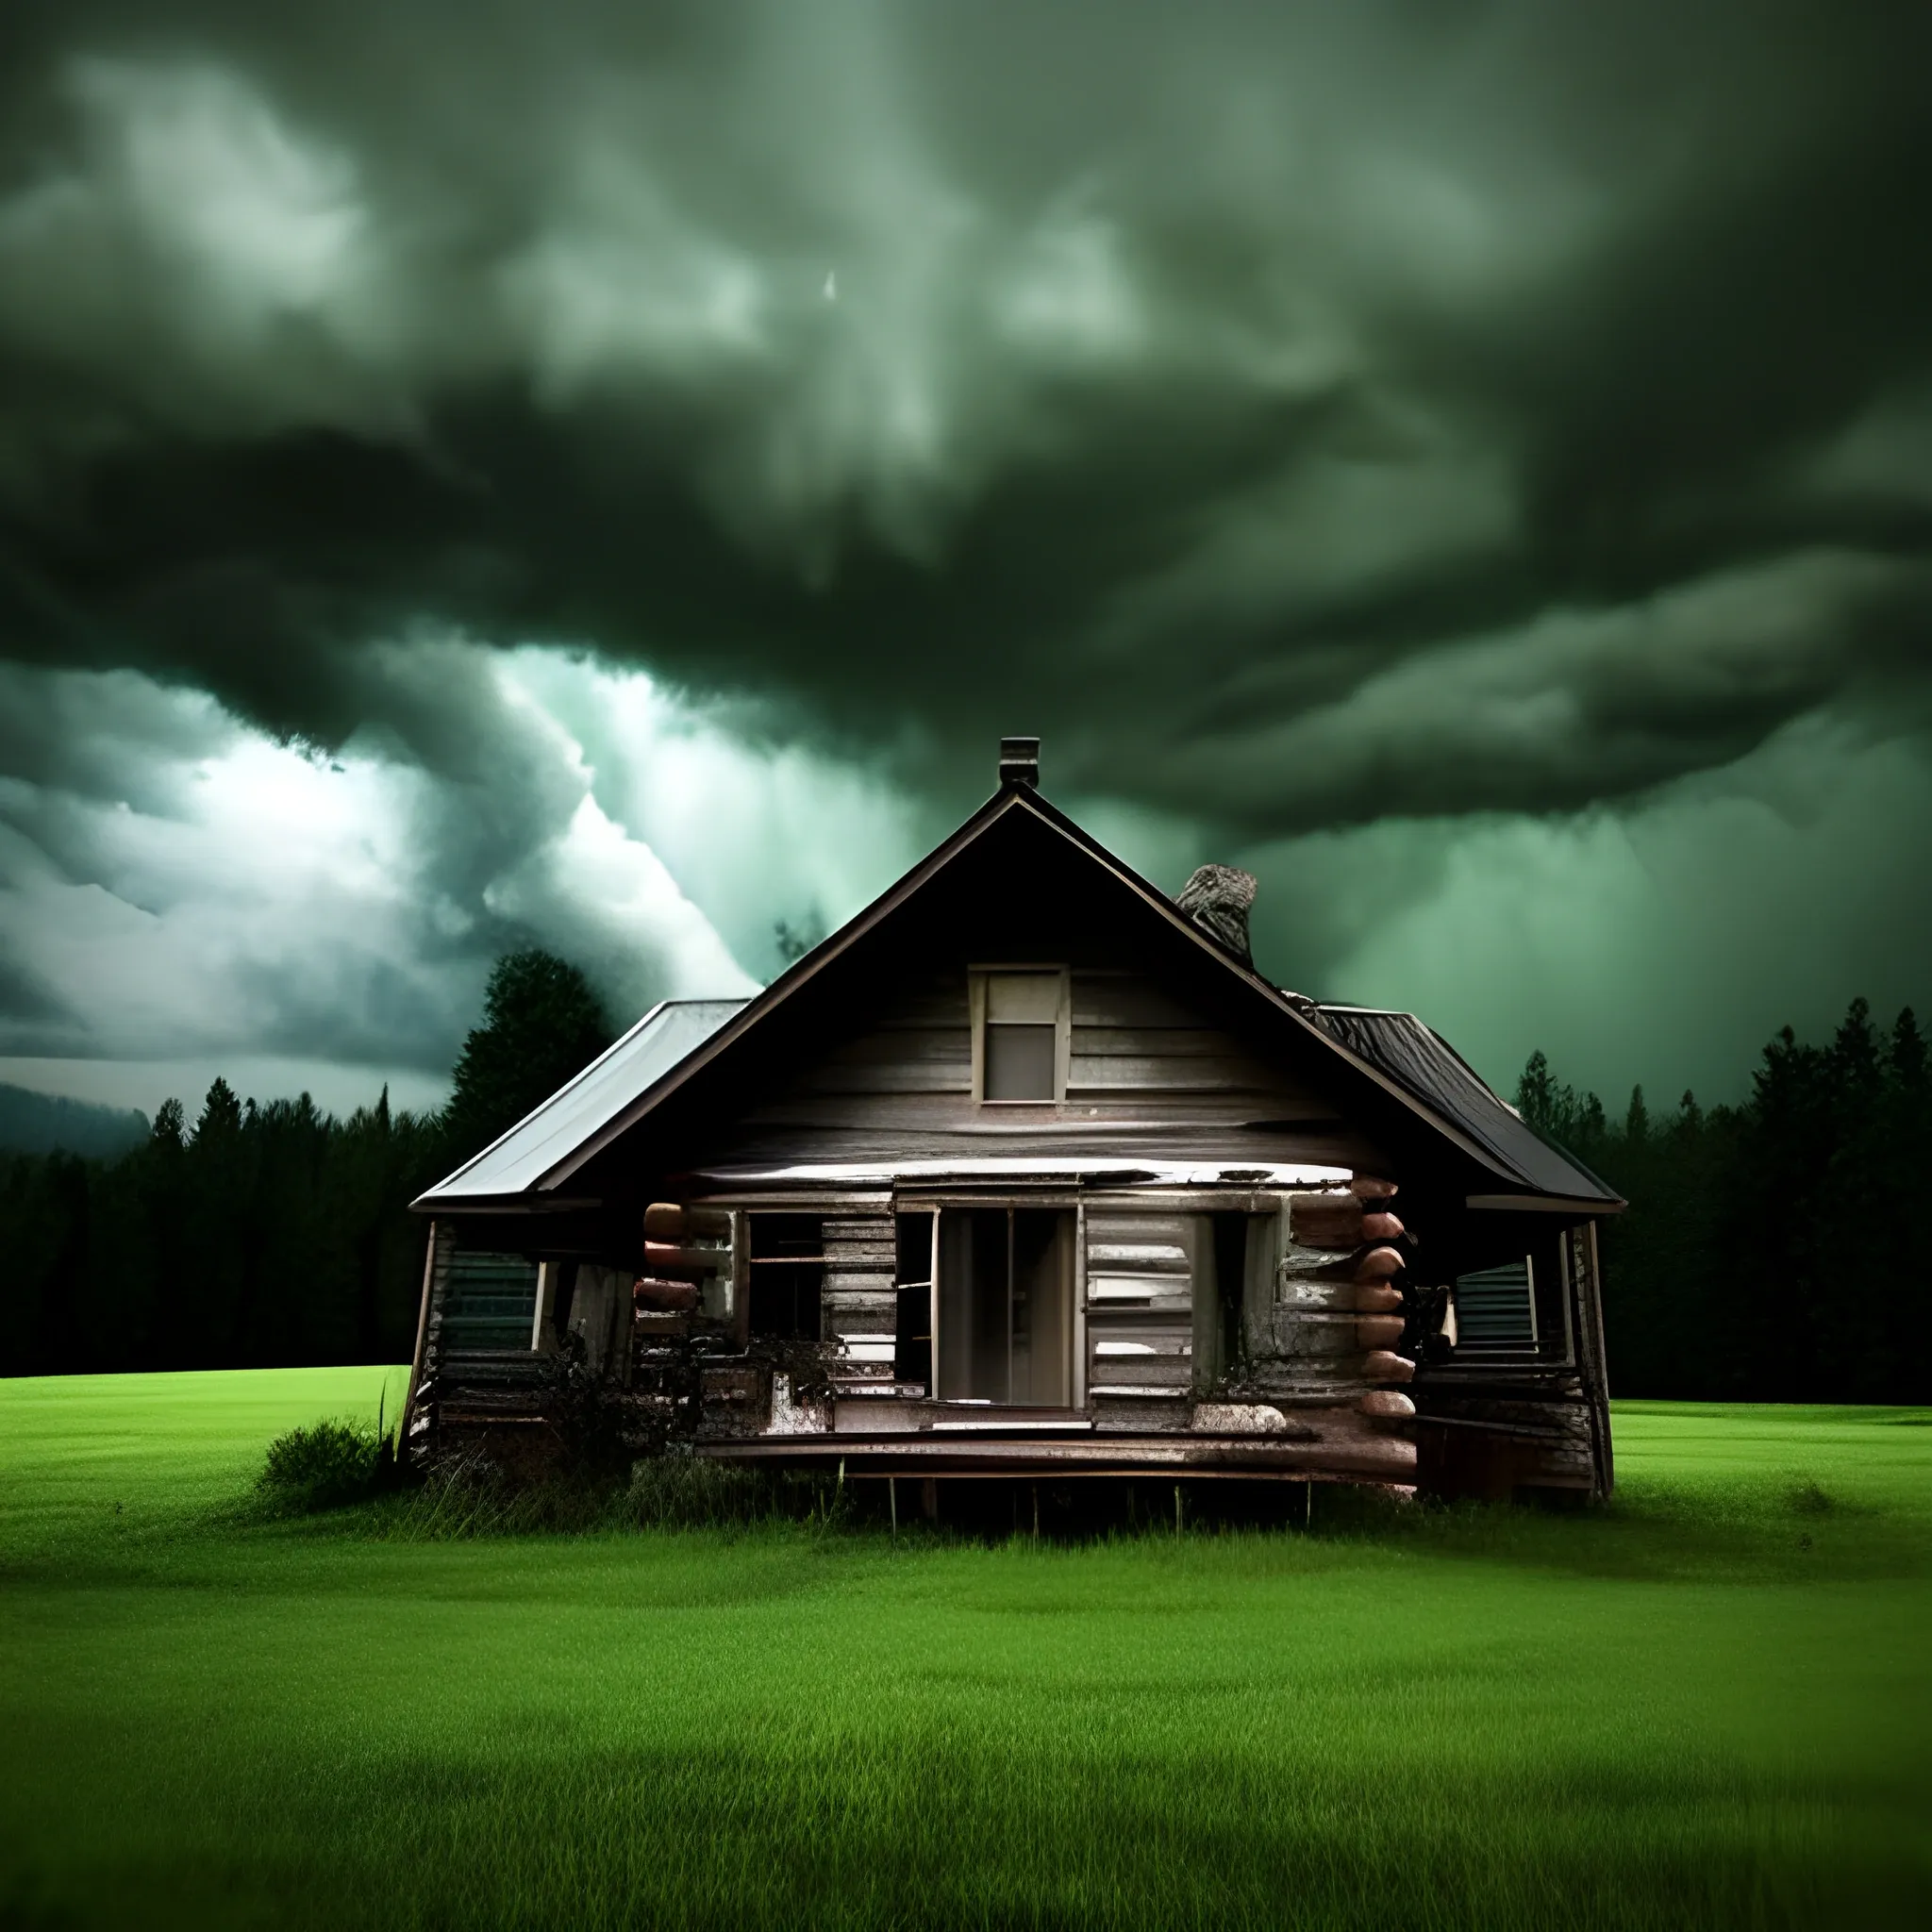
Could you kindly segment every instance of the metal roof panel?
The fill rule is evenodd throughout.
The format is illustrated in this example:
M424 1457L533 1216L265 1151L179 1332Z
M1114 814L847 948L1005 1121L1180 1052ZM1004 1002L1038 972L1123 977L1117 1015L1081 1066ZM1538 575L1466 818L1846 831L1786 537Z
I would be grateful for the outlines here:
M744 1007L745 999L664 1001L648 1012L603 1055L483 1151L418 1199L418 1208L453 1208L532 1191L561 1160L643 1094Z
M1411 1013L1323 1005L1316 1009L1322 1024L1352 1049L1458 1127L1526 1187L1547 1194L1616 1203L1620 1197L1581 1163L1546 1141L1523 1121L1431 1027Z

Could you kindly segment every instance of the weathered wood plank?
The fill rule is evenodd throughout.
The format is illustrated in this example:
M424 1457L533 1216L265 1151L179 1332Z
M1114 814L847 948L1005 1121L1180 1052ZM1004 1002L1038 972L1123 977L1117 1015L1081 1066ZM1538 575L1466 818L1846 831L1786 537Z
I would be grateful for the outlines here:
M1074 1025L1072 1042L1075 1053L1101 1058L1253 1058L1233 1035L1215 1027L1196 1025L1144 1027Z
M943 1064L971 1060L971 1038L962 1008L958 1025L904 1025L869 1031L841 1041L825 1054L822 1064L846 1066L892 1065L926 1061Z
M813 1070L793 1084L794 1094L813 1095L927 1093L971 1095L971 1063L969 1058L947 1062L919 1060L896 1064L884 1062L830 1064Z
M1138 1274L1189 1274L1191 1266L1188 1251L1178 1244L1153 1241L1092 1240L1088 1245L1089 1269L1126 1269Z
M968 999L966 976L963 971L905 992L882 1011L874 1024L881 1030L913 1030L928 1028L965 1027L968 1024Z
M1223 1163L1235 1167L1280 1162L1343 1168L1377 1154L1366 1137L1344 1122L1312 1124L1306 1129L1252 1126L1246 1120L1151 1120L1132 1109L1121 1120L1049 1108L1007 1110L992 1119L969 1107L958 1117L936 1125L909 1125L862 1118L855 1124L745 1121L708 1150L707 1171L733 1167L780 1167L815 1162L874 1163L886 1170L915 1160L970 1166L991 1158L1079 1158L1098 1167L1127 1167L1145 1160Z
M1095 1360L1091 1371L1090 1386L1099 1389L1163 1390L1177 1391L1189 1388L1191 1381L1191 1363L1183 1357L1124 1357L1115 1356Z
M1117 1124L1141 1128L1208 1126L1239 1131L1254 1121L1294 1120L1326 1130L1328 1117L1302 1113L1300 1101L1287 1101L1279 1091L1234 1091L1211 1093L1124 1091L1071 1095L1067 1104L1056 1110L1051 1105L993 1110L974 1103L966 1093L822 1094L798 1092L774 1098L743 1117L749 1136L781 1130L829 1135L969 1132L982 1137L1013 1130L1024 1121L1059 1133ZM1324 1163L1344 1164L1350 1151L1365 1144L1357 1135L1337 1140ZM1313 1132L1299 1137L1313 1141Z
M1131 1090L1158 1092L1238 1092L1270 1096L1270 1110L1307 1114L1317 1108L1324 1114L1334 1110L1307 1091L1271 1074L1268 1069L1251 1057L1191 1055L1159 1056L1096 1055L1084 1052L1076 1035L1069 1076L1069 1098L1090 1093L1110 1094Z
M1127 974L1105 974L1076 970L1072 976L1072 1017L1074 1027L1191 1027L1202 1024L1201 1016L1142 976Z

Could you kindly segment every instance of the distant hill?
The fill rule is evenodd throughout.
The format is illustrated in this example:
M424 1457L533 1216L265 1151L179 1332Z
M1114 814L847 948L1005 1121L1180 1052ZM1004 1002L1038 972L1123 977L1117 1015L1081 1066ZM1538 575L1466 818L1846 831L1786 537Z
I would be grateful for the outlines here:
M58 1149L81 1156L110 1158L140 1143L151 1132L148 1118L141 1112L45 1094L12 1085L0 1084L0 1152L44 1153Z

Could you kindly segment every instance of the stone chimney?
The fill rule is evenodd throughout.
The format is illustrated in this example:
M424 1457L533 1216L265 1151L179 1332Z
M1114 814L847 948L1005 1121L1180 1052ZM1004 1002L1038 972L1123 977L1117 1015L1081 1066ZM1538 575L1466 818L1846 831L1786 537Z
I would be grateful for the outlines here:
M1244 965L1253 968L1248 915L1258 887L1254 875L1239 869L1214 863L1197 868L1174 901L1191 922L1235 955Z
M1022 786L1030 789L1038 789L1040 773L1040 739L1036 737L1005 737L1001 739L998 773L1000 787Z

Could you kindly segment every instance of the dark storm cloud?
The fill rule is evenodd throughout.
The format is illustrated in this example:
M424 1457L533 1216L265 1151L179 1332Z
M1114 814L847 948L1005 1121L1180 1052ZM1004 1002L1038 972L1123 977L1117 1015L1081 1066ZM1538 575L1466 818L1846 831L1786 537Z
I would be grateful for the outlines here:
M757 693L774 729L897 758L915 787L975 791L1000 729L1047 733L1054 782L1267 835L1407 813L1569 808L1727 763L1808 713L1922 722L1931 608L1932 457L1914 437L1932 380L1932 278L1923 218L1932 176L1932 15L1898 8L530 7L276 8L149 5L9 8L0 173L0 651L47 663L133 667L204 688L271 729L331 745L375 721L430 768L468 782L497 739L487 679L438 679L407 641L440 626L583 643L706 691ZM510 791L493 808L544 824L551 808Z

